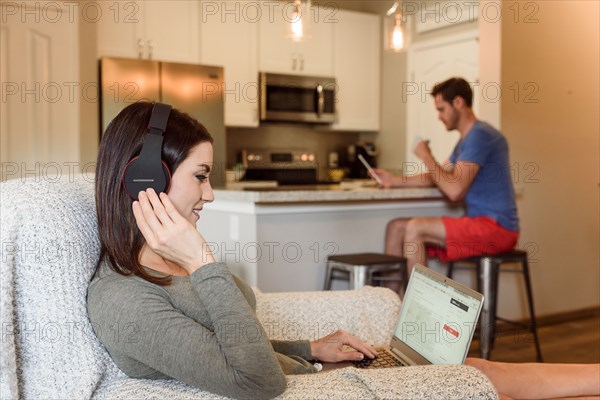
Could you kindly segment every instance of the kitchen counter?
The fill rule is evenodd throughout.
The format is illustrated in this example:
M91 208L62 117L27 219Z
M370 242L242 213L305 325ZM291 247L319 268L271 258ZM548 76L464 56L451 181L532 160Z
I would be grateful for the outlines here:
M289 291L309 291L322 290L327 257L336 254L367 252L383 253L386 224L394 218L429 217L445 215L460 216L463 212L462 206L450 202L435 188L380 189L360 182L343 183L335 185L282 186L262 187L253 185L244 189L238 185L232 188L214 189L215 201L206 204L197 225L218 260L226 262L230 269L251 285L266 292ZM342 282L334 282L333 289L349 287Z
M214 189L215 199L219 201L227 201L250 202L258 204L334 202L365 201L384 201L426 199L444 199L442 193L436 188L405 188L381 189L368 183L356 182L343 183L339 184L323 185L294 185L263 187L251 187L245 188L237 186L229 188Z

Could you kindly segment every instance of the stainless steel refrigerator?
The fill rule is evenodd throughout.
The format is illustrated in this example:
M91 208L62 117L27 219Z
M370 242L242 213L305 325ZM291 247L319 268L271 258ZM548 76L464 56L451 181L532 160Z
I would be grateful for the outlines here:
M204 125L214 138L214 165L211 174L211 182L214 187L223 186L225 182L226 148L224 119L223 80L224 73L222 67L162 62L158 61L120 58L100 58L101 111L100 109L102 134L111 120L126 106L137 101L143 100L164 102L192 116Z

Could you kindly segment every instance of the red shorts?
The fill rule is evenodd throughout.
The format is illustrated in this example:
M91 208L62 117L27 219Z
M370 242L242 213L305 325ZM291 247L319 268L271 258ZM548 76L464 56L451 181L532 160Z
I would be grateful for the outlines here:
M457 218L449 217L442 217L446 232L446 239L445 248L435 247L427 247L427 255L430 257L436 257L445 262L454 261L461 259L484 254L495 254L513 250L519 237L519 232L511 231L501 226L494 220L488 217L461 217Z

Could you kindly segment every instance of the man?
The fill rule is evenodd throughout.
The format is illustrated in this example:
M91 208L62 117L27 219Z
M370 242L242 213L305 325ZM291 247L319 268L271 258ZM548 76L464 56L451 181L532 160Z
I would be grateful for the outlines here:
M387 224L385 249L387 254L405 256L408 262L409 275L415 263L425 264L427 255L439 257L444 262L482 254L492 254L511 250L516 245L519 233L519 224L509 165L508 146L505 137L497 130L488 124L477 119L472 109L473 93L468 83L462 78L452 78L434 86L431 94L434 98L438 116L448 131L458 130L461 137L449 159L440 165L433 156L427 142L422 140L415 145L414 153L426 166L427 172L419 175L409 176L394 176L384 170L375 170L382 180L382 187L395 187L436 186L452 201L464 200L466 204L466 213L464 217L455 218L449 217L394 219ZM427 243L438 246L425 248Z

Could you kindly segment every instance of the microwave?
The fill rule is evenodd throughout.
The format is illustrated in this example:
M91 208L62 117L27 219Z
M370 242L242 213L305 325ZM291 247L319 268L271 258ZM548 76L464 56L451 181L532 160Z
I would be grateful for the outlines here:
M280 121L310 123L331 123L336 122L336 83L335 78L302 76L267 73L259 73L260 96L260 120L264 122L271 121Z

